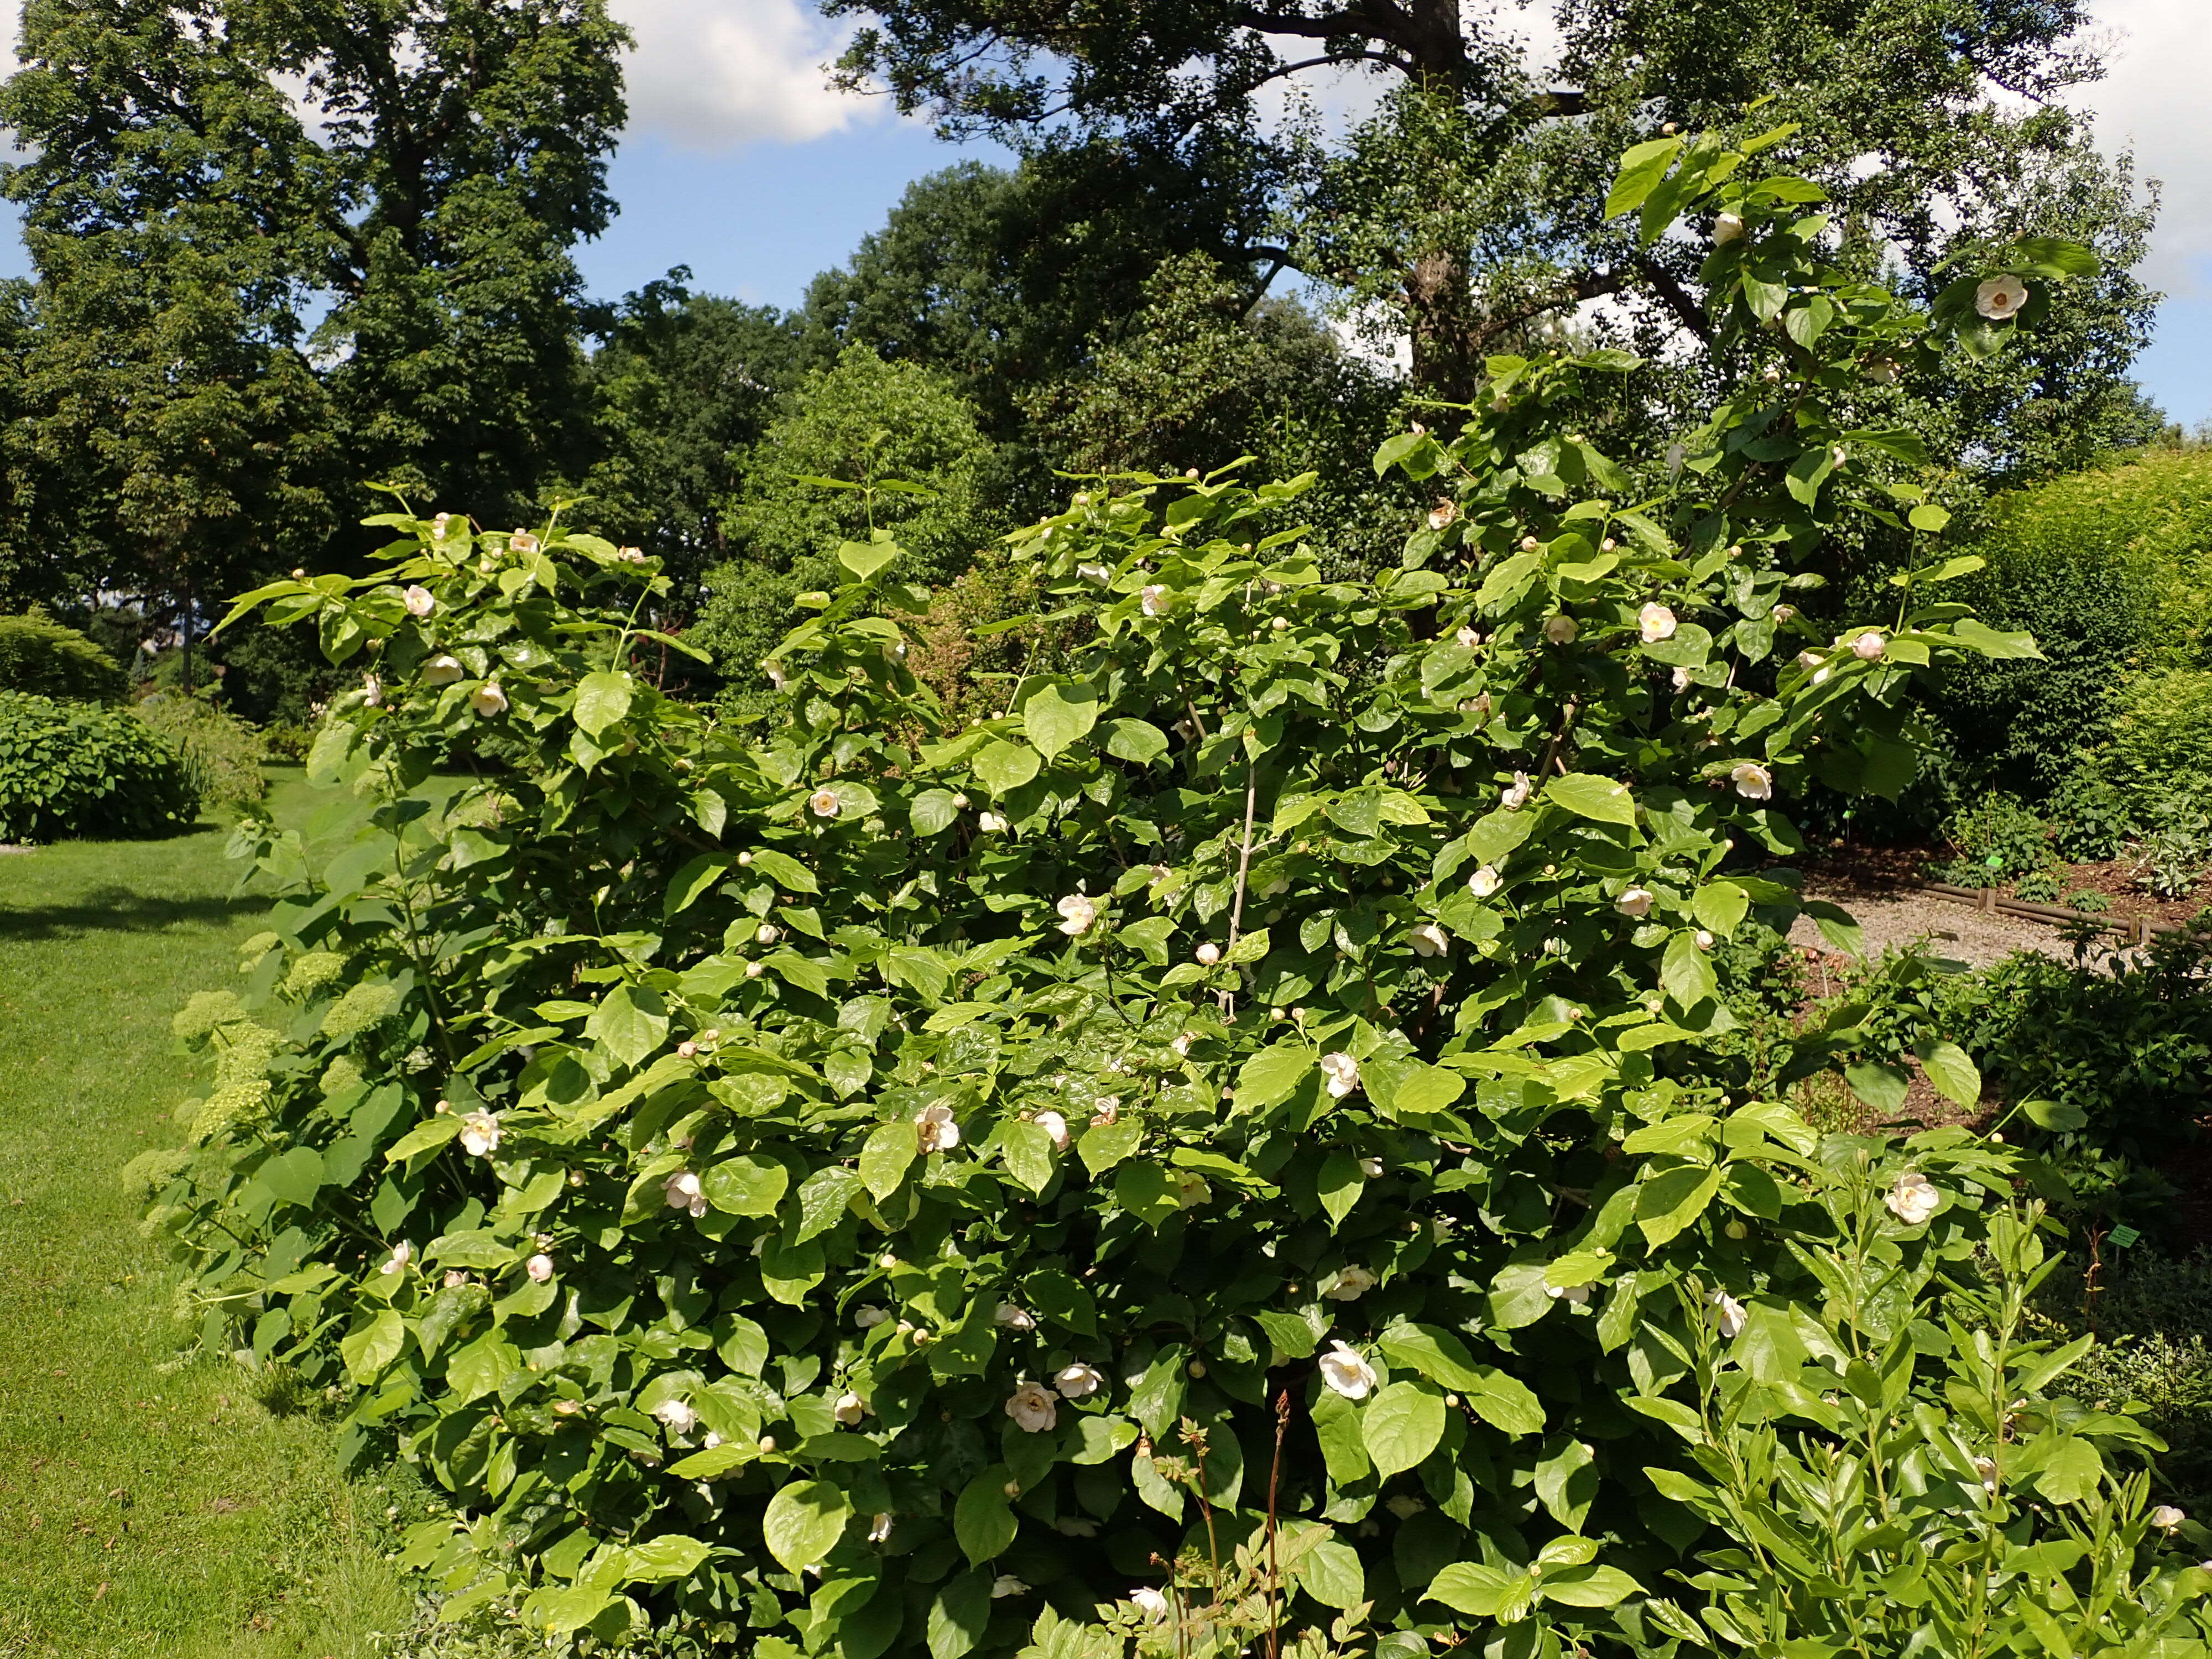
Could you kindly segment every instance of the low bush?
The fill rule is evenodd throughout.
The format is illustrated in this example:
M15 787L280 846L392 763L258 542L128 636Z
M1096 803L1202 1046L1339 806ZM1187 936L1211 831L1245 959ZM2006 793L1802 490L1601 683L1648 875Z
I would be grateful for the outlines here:
M2106 765L2113 783L2140 821L2157 818L2180 804L2200 811L2212 807L2212 669L2176 668L2145 674L2129 682L2118 701Z
M270 750L263 734L204 697L189 696L179 691L156 691L132 704L132 711L184 761L194 795L203 806L244 806L260 801L266 792L260 767Z
M131 838L168 834L191 827L199 805L190 769L179 756L126 709L0 690L0 842L41 842L68 839Z
M2158 1479L2171 1500L2197 1514L2212 1511L2212 1251L2174 1257L2141 1247L2124 1251L2106 1244L2104 1279L2091 1294L2079 1275L2051 1300L2069 1335L2094 1330L2098 1343L2084 1358L2077 1382L2082 1394L2105 1411L2141 1402L2143 1422L2167 1444L2158 1462Z
M1978 889L1996 886L2047 868L2054 862L2047 826L2034 811L2013 795L1992 792L1953 814L1942 825L1942 834L1953 857L1930 867L1930 878L1954 885Z
M2012 1200L2018 1155L1953 1127L1900 1143L1819 1136L1786 1108L1717 1087L1701 1054L1730 1024L1711 954L1745 928L1847 921L1747 861L1797 845L1778 799L1815 769L1836 787L1879 787L1911 766L1897 712L1914 677L1963 654L2027 649L1940 599L1940 554L1905 574L1899 624L1811 642L1775 611L1827 523L1870 492L1919 507L1905 439L1846 428L1828 392L1949 336L1996 349L1966 276L1936 326L1832 269L1807 183L1766 179L1718 141L1666 138L1632 154L1614 206L1741 212L1747 231L1711 256L1721 361L1745 374L1650 501L1588 434L1560 427L1620 355L1498 359L1459 435L1401 434L1376 459L1439 492L1401 568L1354 581L1320 569L1293 515L1310 480L1100 479L1013 544L1081 636L1056 672L1025 673L989 718L951 728L908 655L929 605L887 534L840 549L841 577L778 649L779 720L746 744L626 671L654 566L557 530L492 537L398 513L387 569L276 583L248 599L368 670L318 735L308 772L371 797L372 823L319 872L296 836L247 825L238 842L286 891L239 989L196 997L177 1030L216 1064L150 1218L176 1236L201 1336L349 1391L348 1451L416 1458L468 1512L409 1539L456 1618L496 1602L544 1638L653 1628L763 1658L1239 1654L1665 1653L1716 1632L1731 1651L1966 1650L1969 1643L2187 1639L2204 1632L2195 1530L2149 1508L2140 1425L2049 1391L2072 1357L2025 1330L2046 1222ZM514 763L444 799L421 792L436 758L483 730L504 732ZM2081 261L2039 244L2008 259L2042 289ZM1964 1056L1936 1049L1947 1089L1978 1088ZM1851 489L1824 489L1848 433Z
M58 700L112 702L121 700L126 685L124 672L111 656L79 631L56 623L43 610L34 607L26 615L0 617L0 691L28 693Z

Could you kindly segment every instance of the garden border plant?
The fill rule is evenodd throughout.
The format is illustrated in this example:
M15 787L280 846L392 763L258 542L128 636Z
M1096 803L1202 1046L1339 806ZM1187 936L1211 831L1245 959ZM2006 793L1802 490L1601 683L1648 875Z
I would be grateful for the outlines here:
M1748 923L1850 922L1736 854L1797 847L1777 799L1806 777L1893 793L1912 775L1905 688L1948 659L2032 653L1933 592L1975 562L1935 553L1897 580L1895 613L1821 636L1793 609L1838 514L1943 529L1911 477L1920 447L1866 411L1908 355L1997 349L2087 257L2068 245L2022 242L1917 313L1867 281L1808 183L1746 169L1772 135L1660 138L1629 152L1607 210L1707 234L1712 363L1730 390L1648 483L1551 413L1620 355L1499 358L1457 436L1413 429L1376 457L1437 491L1396 571L1338 581L1305 552L1294 510L1309 482L1115 477L1013 541L1089 637L987 719L950 731L903 659L931 596L902 582L890 537L854 544L769 667L786 717L764 742L740 743L627 672L655 567L592 538L392 514L384 570L279 582L242 600L368 671L318 736L309 772L374 798L373 827L317 872L295 836L247 825L240 847L286 888L234 990L196 998L179 1031L216 1055L216 1091L185 1108L191 1147L148 1159L203 1337L349 1389L349 1449L417 1459L465 1512L410 1540L459 1613L498 1602L548 1638L612 1642L648 1623L761 1655L1412 1654L1473 1638L1488 1653L1787 1651L1996 1653L2051 1639L2105 1653L2202 1637L2204 1575L2165 1546L2202 1532L2147 1505L2136 1422L2046 1395L2075 1352L2037 1348L2013 1317L2045 1266L2010 1152L1949 1129L1897 1144L1819 1137L1784 1106L1713 1087L1697 1057L1729 1025L1710 951ZM443 799L422 792L435 757L489 727L514 764ZM1923 1056L1942 1087L1978 1092L1963 1054Z

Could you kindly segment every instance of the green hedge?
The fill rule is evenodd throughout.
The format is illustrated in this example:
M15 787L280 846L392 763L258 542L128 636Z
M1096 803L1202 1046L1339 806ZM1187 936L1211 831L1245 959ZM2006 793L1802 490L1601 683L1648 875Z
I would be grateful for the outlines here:
M199 799L185 762L129 710L0 690L0 842L151 836L189 828L196 818Z
M112 702L119 701L126 690L124 672L110 655L80 632L57 623L41 609L34 607L24 616L0 617L0 690L31 693L60 699Z
M1952 739L1961 787L1972 793L1996 786L2037 798L2059 787L2087 750L2108 737L2137 676L2191 667L2203 662L2212 612L2212 454L2198 452L2143 452L2123 461L2000 497L1992 504L1972 549L1988 562L1987 569L1961 586L1961 596L2000 628L2031 630L2043 649L2044 661L1991 661L1961 667L1930 707Z
M266 793L260 767L269 752L269 743L260 731L207 700L177 691L163 691L147 696L134 706L133 713L180 756L192 780L195 795L204 805L246 805L260 801Z

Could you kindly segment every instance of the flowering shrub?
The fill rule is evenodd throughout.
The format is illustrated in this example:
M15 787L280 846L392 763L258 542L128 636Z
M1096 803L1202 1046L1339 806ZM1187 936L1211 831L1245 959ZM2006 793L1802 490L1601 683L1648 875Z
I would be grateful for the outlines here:
M187 1112L198 1152L152 1173L205 1336L351 1388L349 1444L417 1458L469 1511L410 1542L459 1613L503 1600L532 1631L609 1640L649 1620L772 1659L805 1655L1413 1652L1473 1636L1508 1655L1826 1641L1819 1608L1784 1626L1844 1555L1899 1598L1930 1575L2036 1574L2033 1615L1968 1596L1985 1631L2059 1630L2087 1644L2117 1595L2142 1632L2171 1626L2202 1583L2157 1559L2128 1418L2045 1401L2069 1359L1944 1324L1940 1284L2001 1297L2034 1227L2006 1208L2010 1156L1953 1129L1899 1146L1821 1140L1785 1108L1704 1083L1698 1056L1728 1025L1709 952L1753 921L1787 927L1797 889L1750 856L1796 845L1778 800L1802 777L1893 790L1911 771L1899 695L1917 672L1960 654L2032 651L1929 594L1960 565L1935 556L1900 584L1897 612L1820 638L1790 609L1838 512L1916 512L1911 437L1850 422L1856 379L1977 320L1972 283L1935 324L1828 265L1808 184L1735 182L1743 153L1671 139L1632 152L1614 201L1656 237L1686 210L1742 216L1709 264L1718 359L1746 377L1642 497L1614 458L1546 412L1620 357L1502 359L1459 437L1412 431L1377 454L1438 492L1395 572L1335 580L1304 550L1294 511L1307 483L1118 477L1017 539L1058 611L1089 623L1060 672L1011 683L1002 710L949 729L904 658L927 605L887 536L839 550L845 575L768 665L786 717L763 744L737 743L626 672L653 562L556 527L503 534L397 514L385 572L277 584L247 599L366 668L315 741L309 772L374 799L371 826L313 872L296 835L249 826L240 843L287 887L234 993L195 1002L179 1032L218 1055L220 1091ZM1777 1545L1766 1482L1802 1483L1767 1446L1828 1470L1873 1433L1877 1485ZM518 763L499 777L434 787L431 759L490 727ZM2073 255L2045 247L2014 259L2031 317ZM1932 1049L1930 1073L1961 1094L1978 1088L1963 1054ZM1996 1416L1959 1397L1947 1364L1998 1393Z

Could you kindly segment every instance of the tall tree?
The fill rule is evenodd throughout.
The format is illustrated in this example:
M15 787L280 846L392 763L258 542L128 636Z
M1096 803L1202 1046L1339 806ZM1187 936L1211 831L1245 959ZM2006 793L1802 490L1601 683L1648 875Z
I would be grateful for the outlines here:
M12 489L15 544L76 550L70 581L82 592L131 576L198 592L240 585L246 571L307 561L362 506L363 477L393 477L450 506L500 520L522 511L551 477L579 470L586 428L579 280L568 250L608 222L605 161L623 116L617 52L626 36L592 0L31 0L24 10L21 69L0 90L0 122L14 129L28 158L0 172L0 189L21 204L38 282L14 349L9 459L31 469L32 486Z
M1539 62L1513 33L1518 11L1498 3L1480 12L1456 0L1128 0L1113 6L1041 4L1036 0L820 0L829 15L866 18L841 66L849 83L881 80L904 109L932 112L948 135L987 132L1036 154L1111 140L1143 167L1195 168L1207 158L1241 157L1279 180L1283 260L1336 288L1351 310L1381 304L1409 338L1415 384L1450 399L1470 397L1485 353L1523 340L1536 320L1604 297L1693 334L1702 331L1694 238L1643 248L1598 216L1609 157L1668 125L1727 125L1770 87L1791 88L1766 114L1796 125L1777 163L1820 178L1871 245L1899 250L1909 280L1929 283L1948 254L2013 228L2016 205L2087 161L2081 133L2055 100L2101 69L2081 36L2085 0L1805 0L1787 6L1732 0L1688 7L1652 0L1559 0L1557 63ZM1349 70L1372 77L1376 112L1332 146L1309 124L1270 117L1273 88ZM2129 356L2140 337L2140 289L2124 270L2107 270L2102 297L2087 302Z

